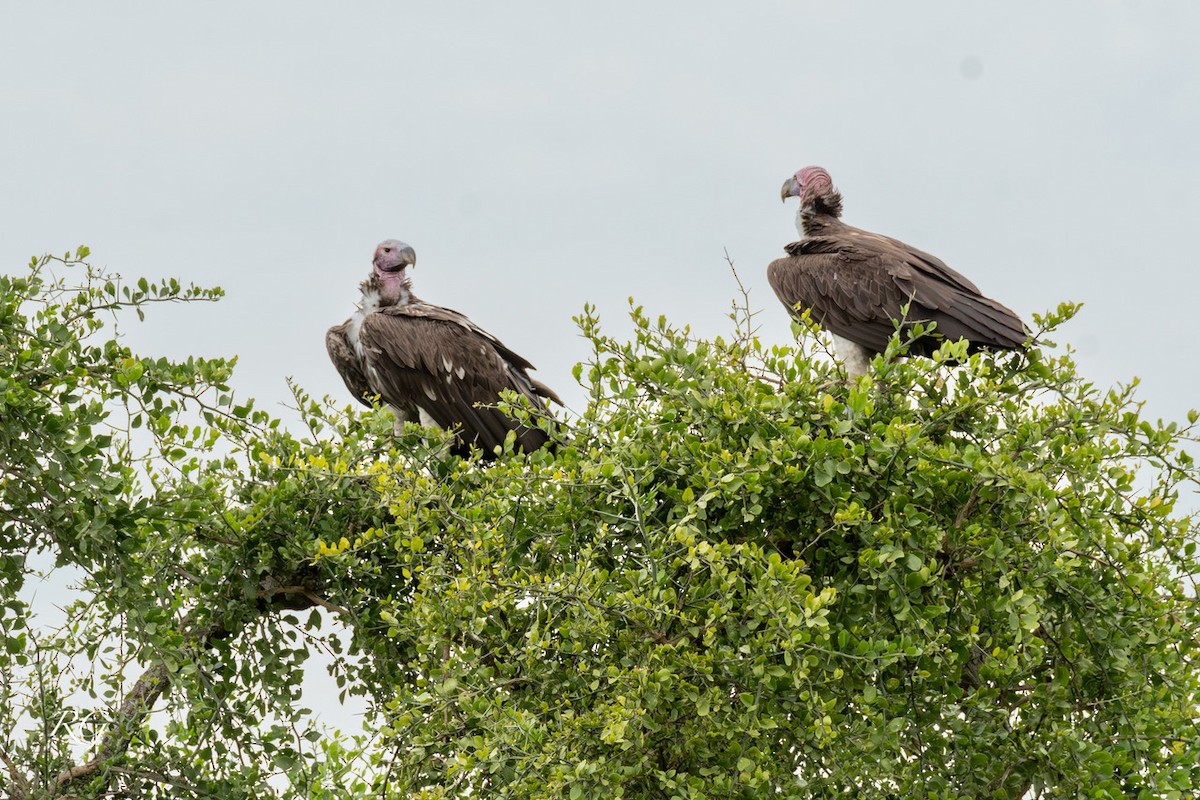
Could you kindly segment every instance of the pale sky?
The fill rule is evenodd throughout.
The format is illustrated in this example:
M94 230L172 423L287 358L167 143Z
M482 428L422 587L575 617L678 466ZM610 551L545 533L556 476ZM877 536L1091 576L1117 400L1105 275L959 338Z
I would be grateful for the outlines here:
M377 241L398 237L416 248L415 288L424 299L461 310L539 367L537 375L578 409L584 399L569 370L589 352L570 319L590 301L612 331L626 331L626 297L707 337L725 333L734 284L723 256L727 249L749 287L768 343L790 340L788 318L765 282L765 266L795 237L795 205L778 200L781 182L802 165L824 165L845 196L845 220L933 252L1026 319L1067 299L1087 304L1056 339L1077 347L1083 373L1101 387L1139 375L1151 414L1178 419L1200 402L1200 369L1193 354L1200 284L1194 240L1200 209L1200 4L1178 2L773 2L439 3L385 2L342 4L293 1L236 4L0 3L0 269L19 273L32 255L90 245L95 263L126 276L169 277L227 289L221 304L152 311L148 324L126 326L143 355L238 355L237 391L280 413L289 375L314 394L350 399L323 351L324 330L349 316Z
M417 250L416 290L423 298L461 310L539 366L538 375L577 407L583 400L569 369L588 352L570 319L587 301L597 305L610 330L624 330L626 296L706 335L722 334L734 286L723 258L726 247L750 286L768 341L789 340L787 318L766 284L764 268L794 236L794 207L777 199L782 180L807 163L825 165L846 197L846 220L933 252L1026 318L1069 298L1088 305L1058 338L1075 344L1086 374L1102 386L1138 375L1153 412L1177 419L1200 402L1200 375L1189 353L1200 286L1191 234L1200 215L1200 5L1189 3L812 3L603 3L570 10L553 3L461 3L31 4L0 4L0 204L0 269L20 271L31 255L90 245L96 263L128 276L168 276L225 287L229 296L220 305L156 311L133 342L147 354L240 355L237 388L277 411L289 374L313 393L349 398L323 352L323 330L349 315L376 242L399 237Z

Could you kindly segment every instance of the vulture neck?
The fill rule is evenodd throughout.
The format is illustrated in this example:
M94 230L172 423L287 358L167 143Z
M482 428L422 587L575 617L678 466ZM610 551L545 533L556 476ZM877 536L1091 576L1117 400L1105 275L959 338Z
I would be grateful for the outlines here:
M366 312L374 311L379 308L394 306L405 306L420 302L418 298L412 293L410 276L405 274L401 280L384 282L377 273L372 272L368 279L360 283L360 290L362 294L361 309Z
M411 282L407 274L399 281L393 281L386 286L376 273L372 272L359 286L362 296L357 309L348 321L347 338L357 356L360 360L365 357L360 336L362 324L368 315L382 308L393 306L405 306L420 302L411 292Z
M828 195L820 196L802 204L797 216L797 227L802 236L816 236L829 233L831 228L837 228L840 224L840 217L842 210L842 199L840 193L834 192Z

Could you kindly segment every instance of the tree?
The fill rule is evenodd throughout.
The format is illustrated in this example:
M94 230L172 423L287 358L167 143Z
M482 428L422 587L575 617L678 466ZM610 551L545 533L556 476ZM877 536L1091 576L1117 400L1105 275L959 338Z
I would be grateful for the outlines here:
M577 320L595 352L576 372L591 400L558 448L484 463L450 456L448 439L415 427L394 438L384 412L359 416L296 390L299 434L229 393L230 361L138 358L106 333L106 315L164 300L215 299L216 293L168 283L125 287L79 264L81 289L48 278L44 258L22 279L4 279L0 380L5 460L0 507L5 572L0 739L5 797L79 796L550 797L1184 797L1199 786L1194 521L1175 507L1198 477L1185 447L1196 438L1196 414L1187 426L1143 420L1131 386L1100 392L1078 376L1067 354L971 355L951 342L933 359L894 359L906 344L897 339L864 380L847 383L807 329L796 347L763 347L742 310L731 338L704 341L633 308L634 340L607 337L590 309ZM295 698L304 658L317 645L333 651L340 685L373 703L372 736L342 739L308 724ZM16 589L38 547L81 575L82 598L58 635L34 630ZM334 614L352 631L344 643L320 630ZM1067 306L1038 323L1051 329L1071 316Z

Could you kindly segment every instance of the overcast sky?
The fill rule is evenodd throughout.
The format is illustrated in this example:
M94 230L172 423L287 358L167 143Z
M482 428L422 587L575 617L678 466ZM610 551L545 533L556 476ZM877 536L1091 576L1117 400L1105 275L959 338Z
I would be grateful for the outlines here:
M846 220L932 251L1024 317L1068 299L1087 303L1083 314L1058 337L1077 346L1085 373L1103 386L1138 374L1153 412L1177 419L1200 402L1200 373L1191 354L1200 286L1193 235L1200 218L1200 4L1135 2L1025 3L703 3L532 4L460 3L29 4L5 3L0 21L0 268L20 271L31 255L90 245L96 263L127 276L172 276L228 290L220 305L157 311L133 342L146 353L240 355L239 391L277 410L289 375L314 393L348 396L323 352L323 330L349 315L376 242L394 236L416 247L418 294L466 313L539 366L539 376L577 406L583 401L569 368L587 354L570 318L591 301L613 331L623 330L626 296L706 335L721 333L734 287L722 254L726 248L750 285L770 342L790 338L786 316L766 284L764 268L794 236L794 205L779 204L779 184L801 165L825 165L846 197Z
M0 269L18 273L32 255L90 245L95 263L126 276L172 277L227 289L221 304L153 310L146 325L130 327L134 347L149 355L239 355L238 391L279 412L289 375L314 394L350 399L324 353L323 331L350 314L377 241L399 237L417 249L416 290L425 299L461 310L539 367L537 375L578 409L584 399L569 370L588 353L570 318L595 303L610 330L625 331L626 296L704 336L724 333L735 287L723 256L728 249L763 313L761 336L771 343L790 340L787 317L765 282L765 266L794 238L795 204L780 205L779 186L799 166L824 165L846 198L846 221L899 238L939 256L1025 318L1070 299L1087 307L1056 339L1076 345L1084 374L1102 387L1140 375L1151 413L1177 419L1200 402L1200 372L1194 352L1200 284L1195 243L1200 216L1200 4L1179 2L712 2L498 3L290 2L236 4L0 3Z

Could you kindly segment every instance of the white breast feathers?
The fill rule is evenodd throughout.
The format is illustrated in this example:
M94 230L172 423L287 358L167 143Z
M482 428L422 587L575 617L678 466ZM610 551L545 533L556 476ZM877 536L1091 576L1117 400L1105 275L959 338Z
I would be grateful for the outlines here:
M364 290L362 299L357 309L351 317L347 330L347 338L356 356L360 359L364 358L360 337L360 329L367 315L379 307L380 297L377 290Z

